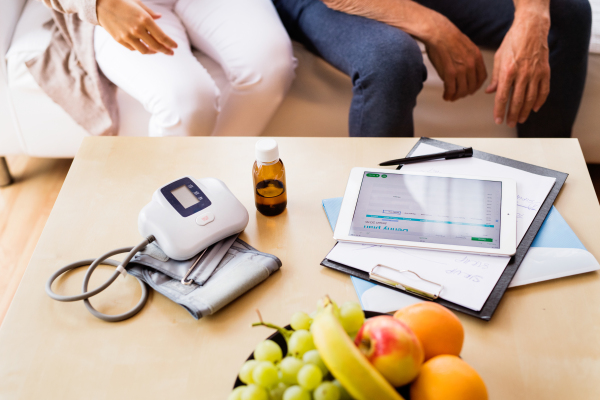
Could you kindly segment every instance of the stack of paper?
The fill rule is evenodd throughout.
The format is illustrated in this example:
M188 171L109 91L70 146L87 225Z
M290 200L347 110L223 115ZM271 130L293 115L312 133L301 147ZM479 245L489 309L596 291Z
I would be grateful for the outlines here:
M556 209L552 207L532 245L510 285L512 287L582 273L599 270L600 266L593 256L588 252ZM422 300L352 276L353 283L364 309L382 312L390 312ZM445 269L455 278L457 270L478 272L482 265L471 255L462 259L462 266L455 253L440 253L448 255L454 254L454 258L441 259L435 257L422 259L414 258L420 250L401 248L405 252L398 260L404 260L400 269L406 269L410 266L433 265L433 269L441 270L441 265L436 266L435 261L454 267ZM518 184L528 182L512 176L517 182L519 201L518 240L521 240L526 229L520 228L525 224L530 225L546 195L542 198L532 196L544 190L535 179L527 181L532 185L537 184L537 189L533 191ZM338 261L350 266L357 268L357 259L348 259L348 254L357 254L358 248L363 248L359 258L365 258L365 251L374 251L374 246L339 243L333 250L347 248L348 252L340 252L339 257L347 262ZM342 198L323 200L323 205L332 229L334 229L342 202ZM439 162L412 165L415 170L434 172L443 172L434 164ZM420 151L437 152L444 150L422 143L413 155L428 154ZM483 298L483 304L487 298L481 285L469 285L479 287L474 291L483 293L473 297ZM493 263L495 268L503 271L508 261L503 259L503 263ZM454 293L455 297L474 305L477 299L461 299L461 293ZM488 264L485 275L491 281L497 272L487 273L491 265ZM459 165L458 161L486 161L477 159L451 160L454 165ZM368 272L373 266L373 260L367 266L360 268ZM468 282L460 282L458 287L469 288ZM401 279L410 280L410 276L404 274ZM463 171L453 170L454 173L467 174ZM524 173L539 178L545 178L535 174ZM499 257L477 256L492 259ZM504 173L514 173L505 169ZM443 161L444 165L451 162ZM515 169L498 165L503 168ZM532 178L526 175L522 178ZM475 273L475 277L482 275ZM408 166L403 167L408 170Z
M352 243L338 243L328 255L327 259L368 272L377 264L383 264L398 270L409 270L419 274L422 278L444 285L440 297L446 300L476 311L481 310L509 261L510 257L487 256L395 247L356 244ZM521 241L555 182L555 178L542 176L514 168L472 157L452 160L444 160L405 165L402 171L412 171L510 178L516 180L518 197L517 232L517 242ZM388 278L427 290L419 280L406 274L401 277L396 273L383 270L378 272ZM445 150L426 144L421 143L412 156L438 153Z

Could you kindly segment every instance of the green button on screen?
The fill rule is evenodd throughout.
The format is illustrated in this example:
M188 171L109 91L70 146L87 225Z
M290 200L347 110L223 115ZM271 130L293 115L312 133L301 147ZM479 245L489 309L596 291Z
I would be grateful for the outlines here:
M493 239L491 238L486 238L472 237L471 240L474 241L489 242L493 242Z
M381 175L372 173L367 173L366 176L369 177L378 177Z

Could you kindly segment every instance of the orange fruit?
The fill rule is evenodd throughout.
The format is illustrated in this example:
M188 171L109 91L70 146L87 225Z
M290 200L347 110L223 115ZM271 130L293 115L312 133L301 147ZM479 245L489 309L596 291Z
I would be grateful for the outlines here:
M410 396L411 400L488 400L488 395L486 387L482 379L476 371L464 361L458 357L453 355L441 355L433 358L423 364L419 375L415 381L411 384L410 391Z
M448 309L436 303L430 302L423 302L414 304L399 310L394 315L394 317L404 323L410 328L420 341L424 351L425 361L438 355L447 354L459 356L462 348L464 337L464 329L459 319Z

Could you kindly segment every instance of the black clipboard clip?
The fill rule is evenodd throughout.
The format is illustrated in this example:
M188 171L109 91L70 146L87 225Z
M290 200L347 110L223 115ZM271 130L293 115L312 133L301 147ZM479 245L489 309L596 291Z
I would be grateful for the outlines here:
M400 289L429 300L437 300L443 289L443 285L423 278L416 273L410 270L399 270L380 264L378 264L373 267L369 273L369 279L383 284L389 286ZM411 273L421 280L437 286L440 288L434 293L428 292L393 280L378 274L374 271L379 268L385 268L398 273Z

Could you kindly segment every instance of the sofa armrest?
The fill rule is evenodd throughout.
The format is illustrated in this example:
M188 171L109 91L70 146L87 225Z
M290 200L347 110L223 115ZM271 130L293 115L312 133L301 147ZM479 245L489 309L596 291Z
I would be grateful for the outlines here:
M17 126L13 116L8 87L6 58L5 57L10 46L14 31L25 5L28 0L8 0L2 2L0 17L0 156L10 153L16 153L26 151L18 144L20 143Z
M5 58L11 43L15 28L24 8L27 0L9 0L2 3L2 12L0 12L0 53L1 57L0 70L0 81L7 82L6 71L6 62Z

